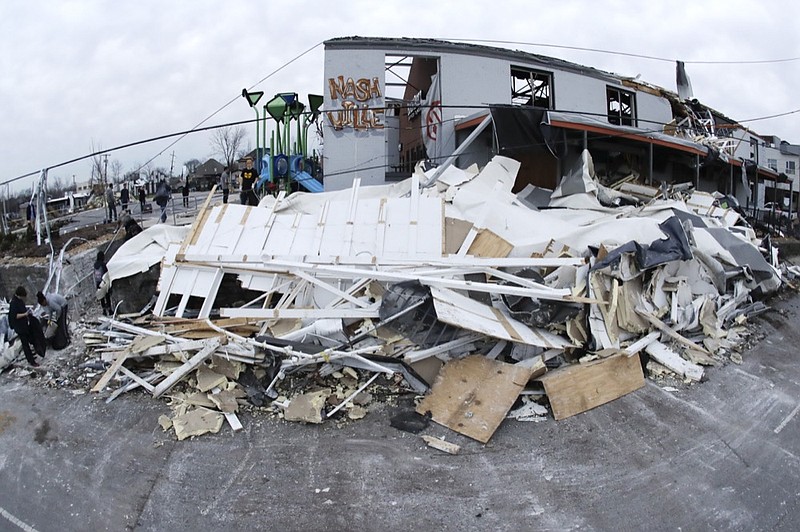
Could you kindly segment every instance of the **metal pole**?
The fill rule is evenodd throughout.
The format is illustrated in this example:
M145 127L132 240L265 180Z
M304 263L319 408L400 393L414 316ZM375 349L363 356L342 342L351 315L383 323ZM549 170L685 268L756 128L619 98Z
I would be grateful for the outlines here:
M648 185L652 186L654 179L653 172L654 174L654 147L652 143L649 143L648 156L648 177L646 181Z

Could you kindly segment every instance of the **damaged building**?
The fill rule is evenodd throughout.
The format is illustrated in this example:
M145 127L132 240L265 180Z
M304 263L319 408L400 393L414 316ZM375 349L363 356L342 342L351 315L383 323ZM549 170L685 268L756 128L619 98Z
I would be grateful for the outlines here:
M265 195L257 206L223 203L211 191L190 227L154 225L124 243L108 263L108 278L120 300L115 317L103 317L83 331L93 391L115 396L139 388L155 397L169 397L174 413L159 420L180 439L242 425L235 413L245 404L268 409L286 420L318 424L332 418L366 416L375 387L413 398L411 414L391 422L415 433L431 420L485 444L507 416L524 420L570 417L642 388L646 376L685 386L704 380L708 368L739 360L749 318L767 309L761 300L800 274L799 268L782 263L770 240L761 238L723 194L755 202L766 181L777 191L781 174L739 151L762 146L750 131L694 101L643 83L555 59L485 47L426 40L344 38L325 43L325 192ZM448 453L459 449L430 436L425 442Z
M775 201L792 213L798 210L796 173L800 150L787 142L758 134L694 99L683 64L676 65L677 93L639 80L550 57L485 46L427 39L346 37L325 41L325 190L348 188L355 176L371 186L409 177L416 163L425 159L441 165L454 155L457 167L465 168L474 163L483 166L496 154L511 157L522 163L512 192L519 192L529 185L545 192L555 189L565 170L586 150L591 153L598 177L605 184L624 182L645 186L687 183L702 191L732 195L743 208L756 209Z

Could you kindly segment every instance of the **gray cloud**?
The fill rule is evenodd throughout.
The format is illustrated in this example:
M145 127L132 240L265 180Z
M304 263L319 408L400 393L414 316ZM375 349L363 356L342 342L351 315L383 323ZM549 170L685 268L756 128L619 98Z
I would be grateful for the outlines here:
M739 121L800 109L795 94L800 82L798 63L709 65L690 61L741 61L800 56L800 42L795 35L800 6L747 1L673 2L513 1L490 3L484 1L322 2L307 0L279 5L256 0L175 2L82 0L70 2L6 0L0 4L0 95L0 139L5 155L0 181L90 153L92 144L107 148L191 128L252 85L305 50L326 39L346 35L484 39L557 44L610 50L685 60L698 99ZM674 63L564 49L497 44L565 59L630 76L674 89ZM289 90L303 94L323 91L323 51L321 46L258 86L268 95ZM174 149L177 163L212 156L208 133L196 133L185 138L153 161L155 166L169 167L170 154ZM749 124L754 130L800 143L799 114ZM153 157L170 143L163 141L110 154L128 169ZM254 115L244 102L235 101L211 119L207 125L251 119ZM54 175L87 177L91 164L85 162L54 170Z

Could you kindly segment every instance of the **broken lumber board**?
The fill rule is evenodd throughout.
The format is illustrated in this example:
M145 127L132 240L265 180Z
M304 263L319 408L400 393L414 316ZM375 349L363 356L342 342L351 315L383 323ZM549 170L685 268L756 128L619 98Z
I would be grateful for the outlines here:
M453 455L457 454L461 450L459 445L448 442L443 439L432 436L426 435L421 435L422 439L426 442L427 445L433 448Z
M700 381L705 373L703 368L684 359L677 353L661 342L655 341L645 347L645 351L655 360L672 371L680 375L695 381Z
M487 442L498 428L529 379L531 370L488 359L480 355L473 355L460 359L450 361L443 366L429 395L424 398L416 408L417 413L425 415L429 410L434 421L451 429L483 443Z
M96 393L101 391L117 373L124 362L130 354L130 350L126 350L118 356L107 370L90 391Z
M120 371L149 392L152 393L154 389L154 386L131 371L123 366L120 366L119 371Z
M153 390L153 397L157 398L170 389L182 379L201 364L212 355L214 351L221 346L226 339L214 338L207 341L206 346L180 367L172 373Z
M210 212L208 208L211 201L217 188L216 183L212 188L199 211L200 215L196 217L191 229L189 233L183 242L175 258L176 262L180 262L184 260L184 254L189 246L196 244L200 232L200 228L204 226L207 218Z
M623 349L627 356L632 356L638 353L645 348L651 343L658 339L661 333L657 331L654 331L645 336Z
M711 356L711 353L703 347L687 339L654 315L638 308L637 307L636 312L647 320L657 328L680 343L690 348Z
M644 377L639 358L621 354L601 359L584 364L573 364L548 372L539 379L543 384L556 420L561 420L586 411L619 398L644 386Z

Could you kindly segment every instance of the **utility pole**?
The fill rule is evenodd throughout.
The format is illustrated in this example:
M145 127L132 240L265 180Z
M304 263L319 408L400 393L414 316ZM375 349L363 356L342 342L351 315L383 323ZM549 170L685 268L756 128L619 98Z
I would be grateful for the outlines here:
M174 149L171 155L171 163L169 176L171 181L173 174L174 163L175 155Z
M103 154L104 161L103 184L102 191L104 210L105 211L104 216L108 215L108 208L109 206L106 199L107 177L108 154Z

